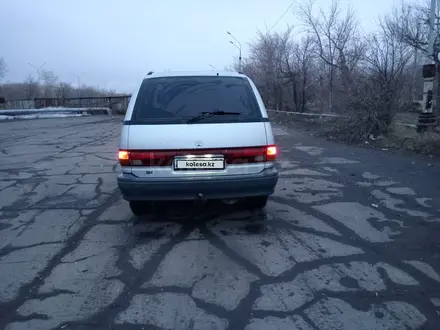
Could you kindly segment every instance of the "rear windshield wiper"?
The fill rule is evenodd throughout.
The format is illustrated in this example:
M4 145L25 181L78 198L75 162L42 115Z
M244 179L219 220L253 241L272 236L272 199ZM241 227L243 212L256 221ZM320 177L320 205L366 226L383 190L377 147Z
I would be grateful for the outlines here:
M187 123L193 123L203 119L208 118L213 116L230 115L240 115L240 113L236 112L215 111L214 111L210 112L203 112L199 115L193 117L189 119L188 119Z

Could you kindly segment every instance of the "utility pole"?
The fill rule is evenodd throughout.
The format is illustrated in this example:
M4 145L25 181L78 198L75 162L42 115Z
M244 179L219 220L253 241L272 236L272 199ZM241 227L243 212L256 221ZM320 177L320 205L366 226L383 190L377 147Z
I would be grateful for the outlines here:
M71 74L77 77L77 91L78 97L82 96L79 94L81 93L80 90L81 89L80 80L81 76L85 73L83 72L79 75L78 75L74 73Z
M236 47L239 51L239 70L237 71L241 72L241 48L234 43L233 41L229 41L230 43Z
M433 48L437 45L434 45L438 32L436 28L436 14L437 0L431 0L430 4L429 21L428 46L427 53L428 63L423 66L422 75L424 79L423 98L423 105L422 112L420 113L417 127L417 131L420 132L427 131L429 127L434 127L436 124L435 107L436 107L434 95L434 83L437 73L438 50ZM440 92L437 87L435 92L439 93Z
M417 47L414 47L414 55L413 74L413 102L417 102L418 101L417 92L417 83L419 76L419 72L417 71L419 62L418 57L419 52Z
M241 67L242 55L242 50L241 43L228 31L227 30L227 34L231 36L236 42L237 43L236 45L233 41L229 41L231 44L238 48L239 52L239 72L241 72L242 66Z

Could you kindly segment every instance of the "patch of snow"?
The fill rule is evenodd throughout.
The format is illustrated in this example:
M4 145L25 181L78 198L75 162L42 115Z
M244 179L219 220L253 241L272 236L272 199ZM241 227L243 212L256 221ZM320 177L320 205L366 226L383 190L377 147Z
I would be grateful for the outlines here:
M55 113L53 114L40 114L28 115L24 115L14 116L15 118L20 119L27 119L46 118L55 118L74 117L79 117L84 115L82 114L69 114Z
M34 109L5 109L3 113L4 114L0 116L0 120L15 119L27 119L50 118L54 118L77 117L87 115L89 115L96 111L104 111L108 114L111 114L111 110L106 107L93 108L93 107L72 108L62 107L46 107L48 108ZM0 110L0 115L2 112Z
M86 107L78 108L58 107L45 107L47 108L31 109L5 109L5 111L13 111L17 113L24 112L34 111L38 112L47 111L53 111L55 112L60 111L64 112L65 111L78 111L99 110L110 110L109 108L105 107Z
M55 113L51 114L30 114L26 115L6 116L0 116L0 120L17 119L40 119L53 118L57 118L76 117L85 116L88 114L70 114Z

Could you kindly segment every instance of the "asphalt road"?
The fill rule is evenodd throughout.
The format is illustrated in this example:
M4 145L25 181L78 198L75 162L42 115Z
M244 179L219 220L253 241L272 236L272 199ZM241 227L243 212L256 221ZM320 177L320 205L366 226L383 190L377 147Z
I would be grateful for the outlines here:
M128 205L121 197L116 185L116 158L121 118L89 117L7 122L0 123L0 329L14 330L29 329L236 329L259 330L286 329L440 329L440 161L428 157L346 146L326 141L293 129L273 125L281 152L279 163L281 174L278 186L265 211L253 214L234 206L211 204L199 206L171 203L159 207L156 212L133 225Z

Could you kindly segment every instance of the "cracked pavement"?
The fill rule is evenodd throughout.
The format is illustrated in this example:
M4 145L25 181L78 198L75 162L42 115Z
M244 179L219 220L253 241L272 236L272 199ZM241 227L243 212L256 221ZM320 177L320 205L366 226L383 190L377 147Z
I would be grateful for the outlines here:
M265 210L255 213L244 211L239 206L216 203L193 207L185 203L170 203L159 205L155 212L134 223L127 202L122 200L116 184L117 154L121 118L85 117L0 123L0 329L14 330L29 329L236 329L259 330L284 329L438 329L440 316L440 161L419 155L394 153L337 144L274 123L274 131L280 150L279 164L280 174L279 183Z

